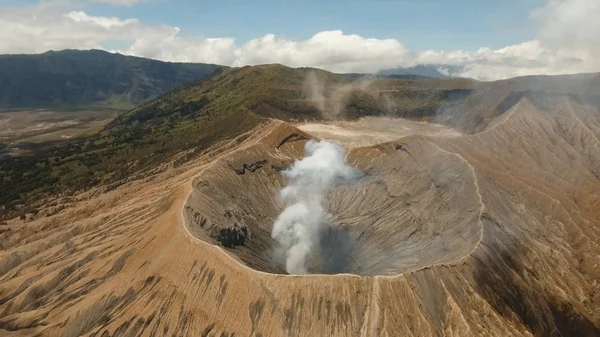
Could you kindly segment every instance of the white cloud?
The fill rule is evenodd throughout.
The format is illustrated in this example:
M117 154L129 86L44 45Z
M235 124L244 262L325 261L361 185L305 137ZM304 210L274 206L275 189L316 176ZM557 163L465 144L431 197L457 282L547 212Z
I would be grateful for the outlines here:
M66 17L78 23L91 23L102 27L108 29L112 27L124 27L128 25L138 25L139 21L136 19L130 19L122 20L118 18L114 17L104 17L88 16L85 12L81 11L72 11L68 13L67 12Z
M235 66L269 63L280 63L295 67L304 66L318 67L337 72L375 72L382 69L413 66L417 64L435 64L448 74L466 76L481 79L494 79L533 74L551 74L600 71L600 19L600 0L547 0L542 7L531 13L531 20L537 27L537 39L497 49L483 47L475 51L456 50L452 51L427 50L423 51L408 50L400 41L392 39L370 39L358 35L346 34L339 30L319 32L307 40L299 41L288 40L269 34L240 45L231 37L213 38L187 35L177 27L165 25L148 25L135 18L104 17L90 15L69 1L49 0L33 6L4 7L0 12L0 53L33 53L70 48L86 49L97 48L120 52L126 54L171 61L216 63ZM140 0L89 0L121 5L131 5Z
M236 51L236 58L235 65L270 63L281 63L295 67L304 66L318 67L338 72L375 72L384 68L413 65L414 55L399 42L392 39L383 40L373 39L367 39L357 35L346 35L341 31L326 31L318 33L308 40L299 42L280 39L273 35L267 35L262 38L251 40Z
M104 3L117 6L131 6L138 3L148 1L146 0L91 0L94 2L100 3Z
M600 1L594 0L546 0L546 5L532 12L530 16L533 21L537 24L539 29L538 36L542 43L552 49L576 49L582 51L590 51L590 49L597 53L600 49L600 6Z
M143 37L136 38L129 48L115 51L128 55L140 56L168 61L181 62L199 62L231 65L235 63L235 48L234 39L228 38L207 39L192 37L184 37L180 36L178 27L164 27L164 29Z

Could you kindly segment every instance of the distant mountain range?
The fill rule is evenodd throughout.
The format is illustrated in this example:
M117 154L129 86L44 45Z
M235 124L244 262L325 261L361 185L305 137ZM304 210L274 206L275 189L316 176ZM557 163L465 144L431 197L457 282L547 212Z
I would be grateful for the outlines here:
M0 55L0 109L33 108L112 108L127 109L174 89L181 85L208 77L223 66L213 64L193 63L174 63L111 53L99 50L65 50L46 52L42 54ZM451 77L441 73L438 65L419 65L409 68L396 68L383 70L375 74L383 77L412 78L428 77L433 78L447 78ZM361 76L364 74L345 74L349 76Z
M344 76L352 78L367 76L374 76L382 78L388 78L411 79L415 80L429 78L446 79L460 77L453 74L459 74L465 69L461 66L435 65L436 64L426 65L421 64L413 67L400 67L381 70L373 74L361 73L345 73Z
M407 75L437 78L449 78L453 77L440 71L441 68L447 69L452 73L457 73L463 68L458 66L432 65L421 65L423 64L412 67L403 68L401 67L381 70L376 74L384 76L396 76L398 75L403 76Z
M0 55L0 109L12 108L93 107L106 107L129 108L139 103L158 96L183 84L195 81L211 75L222 66L212 64L192 63L172 63L111 53L98 50L81 51L77 50L51 51L42 54L28 55Z

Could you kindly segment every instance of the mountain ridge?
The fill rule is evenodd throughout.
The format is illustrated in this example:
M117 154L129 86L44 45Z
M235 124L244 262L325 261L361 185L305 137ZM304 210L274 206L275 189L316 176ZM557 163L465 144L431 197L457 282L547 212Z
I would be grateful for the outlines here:
M373 116L400 117L449 125L465 133L476 133L483 130L492 122L520 100L522 87L510 82L479 82L467 79L409 79L403 78L355 79L313 68L291 68L275 64L234 68L220 68L209 77L183 85L118 116L98 133L79 139L61 141L43 153L17 157L10 157L0 163L0 174L6 177L7 188L0 203L9 211L4 213L11 216L30 213L42 198L60 194L69 195L99 184L110 184L126 181L140 172L158 166L179 153L186 153L181 160L190 160L217 142L235 137L272 118L295 122L310 120L339 120ZM536 92L530 91L529 96L539 96ZM590 91L594 96L598 87Z
M207 77L222 66L212 64L192 63L172 63L92 49L93 50L73 50L51 51L40 54L10 54L0 55L0 108L6 109L23 108L50 108L103 107L128 108L173 89L181 85Z

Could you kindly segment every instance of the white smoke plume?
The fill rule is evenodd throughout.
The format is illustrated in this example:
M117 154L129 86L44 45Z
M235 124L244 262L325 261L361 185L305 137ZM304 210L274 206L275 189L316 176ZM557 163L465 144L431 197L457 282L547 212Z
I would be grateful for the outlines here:
M369 88L373 82L373 78L369 76L365 76L348 83L327 83L325 79L319 78L315 72L309 72L305 80L303 88L305 94L314 105L321 113L323 118L330 120L335 120L343 117L346 110L346 105L352 93L357 92L367 93Z
M324 86L322 82L317 77L314 72L310 72L307 76L304 85L304 90L307 95L311 101L319 111L323 114L325 114L326 108L326 99L324 95Z
M321 232L329 227L331 215L326 212L326 193L333 186L338 183L351 181L359 176L359 172L348 165L345 159L345 151L343 147L333 142L312 140L306 143L305 148L307 154L303 159L295 161L291 167L282 173L289 180L289 184L281 190L280 194L287 206L274 223L272 237L279 242L285 251L286 257L286 271L291 274L305 274L310 272L307 261L312 251L318 248Z

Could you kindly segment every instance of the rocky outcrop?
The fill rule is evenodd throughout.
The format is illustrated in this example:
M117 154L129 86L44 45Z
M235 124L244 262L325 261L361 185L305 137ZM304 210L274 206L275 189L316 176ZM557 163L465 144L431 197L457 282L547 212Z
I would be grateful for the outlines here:
M239 246L244 246L247 240L251 238L251 235L248 228L245 226L240 225L236 223L232 227L213 229L213 233L211 236L223 247L232 249Z
M248 164L244 163L240 169L237 169L233 167L232 168L238 176L239 175L243 175L247 173L245 172L254 172L264 167L269 162L266 160L261 160Z

